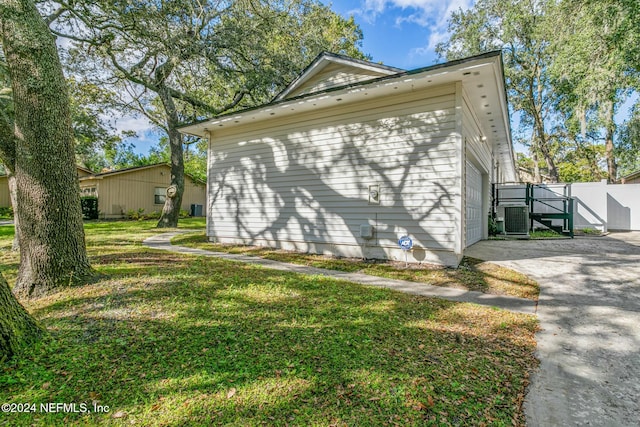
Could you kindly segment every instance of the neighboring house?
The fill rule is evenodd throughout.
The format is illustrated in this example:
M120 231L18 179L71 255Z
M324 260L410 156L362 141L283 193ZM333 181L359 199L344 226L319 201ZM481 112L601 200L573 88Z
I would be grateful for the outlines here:
M450 265L459 264L464 248L488 236L488 217L490 210L491 183L517 181L510 131L501 52L490 53L419 69L407 71L329 53L320 54L305 71L269 104L220 116L180 128L182 133L209 138L207 233L210 240L225 243L260 245L329 255L404 260L406 255L398 246L398 239L407 234L413 241L413 249L407 254L409 262L435 262Z
M8 183L8 179L6 175L0 175L0 208L6 208L11 206ZM78 175L80 177L91 175L93 172L90 170L80 166L76 166Z
M122 218L130 211L137 211L143 208L145 213L160 212L165 202L166 190L171 181L170 165L164 164L159 164L129 168L99 173L80 177L80 188L82 196L97 196L100 218ZM205 184L185 175L185 188L182 203L182 209L192 213L192 205L199 206L199 211L195 214L202 217L205 213L206 188Z
M635 172L634 172L619 179L616 183L621 184L636 184L640 183L640 170Z

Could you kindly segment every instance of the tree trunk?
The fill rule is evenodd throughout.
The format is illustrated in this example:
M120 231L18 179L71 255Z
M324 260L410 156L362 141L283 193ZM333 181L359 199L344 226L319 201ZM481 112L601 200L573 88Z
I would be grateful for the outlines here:
M617 178L617 165L615 159L615 154L614 137L616 130L616 126L614 118L615 112L614 106L612 101L607 101L604 106L605 110L605 125L606 129L605 144L605 155L607 163L608 175L608 183L614 183Z
M176 107L173 99L163 84L158 92L167 116L167 127L171 151L171 182L170 186L167 190L167 195L160 219L157 225L158 228L178 227L178 223L184 190L184 172L183 141L182 136L177 130L179 119Z
M7 168L7 173L9 192L12 208L13 206L14 218L14 237L12 247L12 251L18 251L20 247L20 239L19 235L20 231L19 226L19 220L17 214L18 207L17 200L17 185L14 173Z
M20 224L20 249L21 261L14 291L18 296L29 297L41 296L58 287L83 281L92 274L86 253L77 174L75 163L68 94L54 39L32 0L4 0L0 5L2 43L12 85L15 113L15 174L17 193L17 208L15 215Z
M531 140L530 151L532 158L534 167L533 174L533 179L534 183L538 184L542 182L542 179L539 164L538 152L536 134L534 130L531 136Z
M545 129L542 107L544 96L544 86L542 82L542 68L538 67L536 72L537 90L537 97L532 97L533 105L534 131L537 135L537 141L538 147L544 159L547 166L550 181L553 183L559 182L559 174L549 148L549 143Z
M548 140L544 134L544 130L542 135L540 137L540 150L546 163L549 175L550 183L557 183L559 180L559 174L555 164L555 162L550 152L549 147Z
M4 277L0 273L0 363L10 358L21 348L38 338L42 331L35 321L19 302L12 293Z

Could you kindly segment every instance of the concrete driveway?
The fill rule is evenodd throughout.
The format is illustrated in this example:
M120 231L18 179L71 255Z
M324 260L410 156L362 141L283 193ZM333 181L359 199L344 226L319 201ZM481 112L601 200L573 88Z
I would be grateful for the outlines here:
M640 426L640 232L624 233L613 233L604 237L578 237L572 240L498 241L482 241L466 249L465 255L490 261L518 270L538 281L541 289L538 311L541 329L537 334L537 356L540 360L540 367L532 377L525 401L525 410L528 426L566 426L581 425L604 426Z

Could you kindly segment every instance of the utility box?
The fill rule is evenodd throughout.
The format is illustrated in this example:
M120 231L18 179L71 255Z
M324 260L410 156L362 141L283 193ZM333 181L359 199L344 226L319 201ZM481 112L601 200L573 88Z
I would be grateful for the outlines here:
M368 240L373 238L374 231L374 227L372 225L366 224L361 224L360 227L360 237L364 239Z

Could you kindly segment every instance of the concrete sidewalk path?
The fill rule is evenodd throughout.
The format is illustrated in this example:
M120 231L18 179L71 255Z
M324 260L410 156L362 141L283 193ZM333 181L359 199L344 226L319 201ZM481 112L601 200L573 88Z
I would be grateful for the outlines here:
M539 367L532 377L528 388L524 406L528 426L640 426L640 232L616 233L603 237L579 237L567 240L482 241L465 250L465 255L489 261L520 271L538 282L541 289L537 312L541 329L536 335Z
M177 235L184 233L191 233L195 231L193 230L178 232L171 232L158 235L145 239L142 244L150 248L186 254L222 258L261 266L272 269L310 275L320 275L371 286L383 287L411 294L432 297L436 297L458 302L469 302L487 306L497 307L506 310L530 314L534 314L536 310L536 301L514 297L485 294L480 292L434 286L426 284L401 280L388 279L359 273L349 273L286 263L250 256L209 251L200 249L172 245L170 240Z

